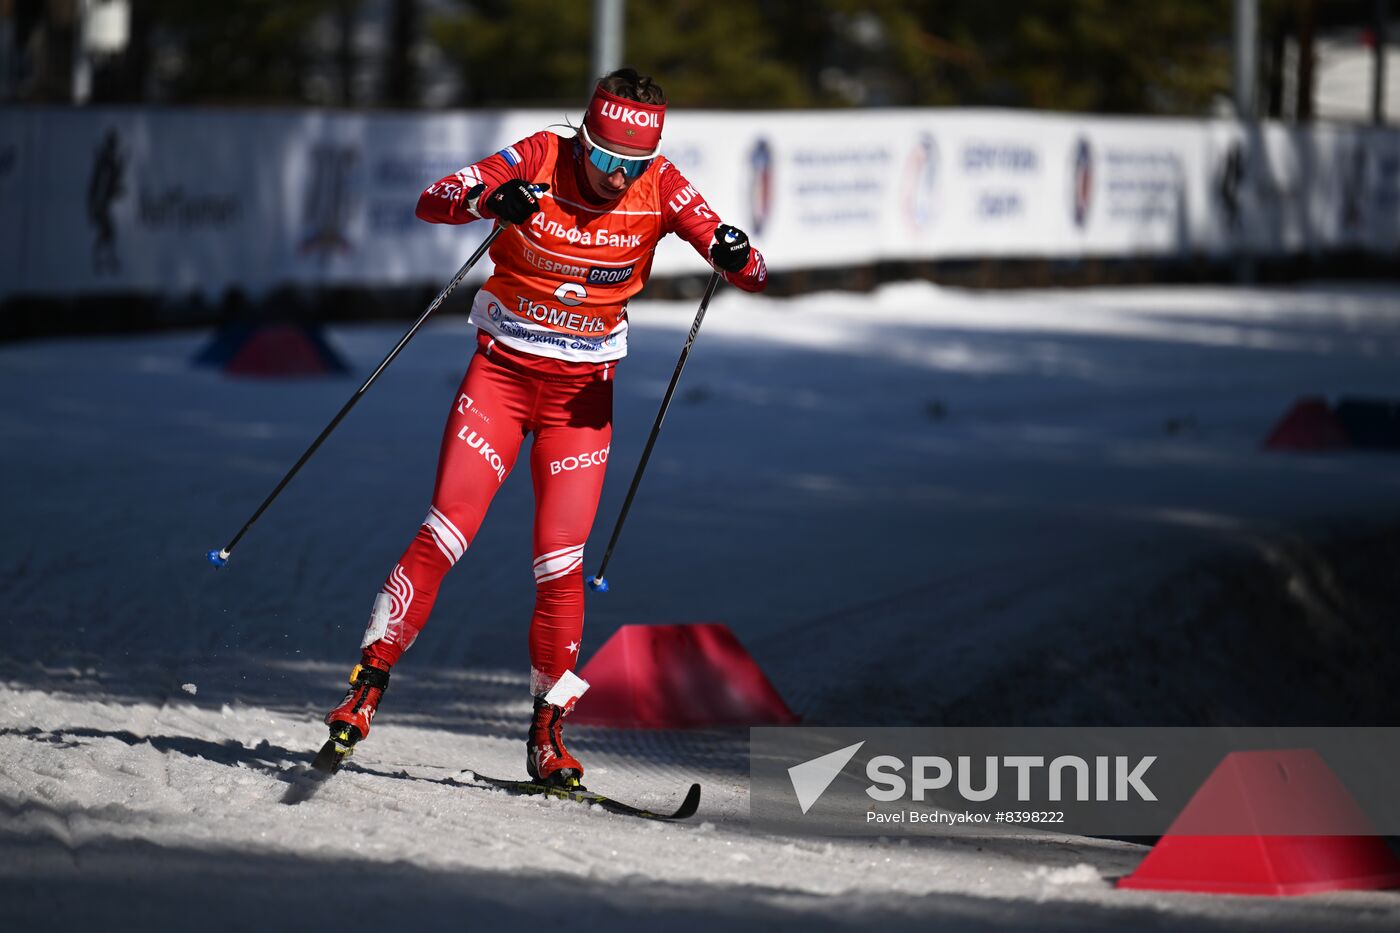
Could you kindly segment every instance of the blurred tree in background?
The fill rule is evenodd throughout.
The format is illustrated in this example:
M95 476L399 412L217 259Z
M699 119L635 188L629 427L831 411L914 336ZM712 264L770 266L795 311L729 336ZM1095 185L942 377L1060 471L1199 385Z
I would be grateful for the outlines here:
M668 3L633 0L626 5L626 62L654 75L670 97L691 106L782 107L810 106L813 102L793 64L776 56L774 17L763 9L784 4L716 4L702 0L678 0ZM466 105L555 104L575 107L591 87L592 4L586 3L561 4L550 0L476 0L455 13L440 14L432 19L431 36L462 70L465 90L460 101Z
M624 60L657 78L674 102L697 107L988 106L1089 112L1200 115L1216 110L1231 87L1232 5L1228 0L1175 0L1165 3L1129 3L1112 0L756 0L718 4L709 0L627 0ZM290 0L90 0L128 5L131 37L123 52L94 59L93 102L423 107L578 106L591 85L592 3L587 0ZM69 85L79 0L0 0L0 96L23 100L64 100ZM1372 0L1260 0L1261 85L1268 112L1277 114L1286 74L1298 100L1306 98L1312 57L1284 49L1309 49L1313 33L1332 24L1365 25L1378 7Z
M591 2L558 3L553 0L478 0L462 5L462 12L436 15L430 19L429 36L445 50L447 60L460 70L465 90L458 99L464 106L502 106L520 103L573 102L589 68L592 14Z
M904 4L882 4L892 85L885 94L902 102L945 105L1027 107L1037 109L1121 113L1201 113L1230 88L1231 4L1217 0L1175 0L1169 3L1124 3L1111 0L1023 0L1010 4L971 0L926 1Z
M318 27L338 16L353 16L358 0L247 0L210 4L173 0L133 0L131 42L126 55L99 68L94 87L94 100L155 100L173 103L292 103L304 100L308 73L316 46Z
M874 3L857 0L765 0L744 4L718 4L701 0L631 0L626 7L626 61L657 78L672 99L690 106L754 107L979 105L1108 112L1199 113L1229 87L1230 5L1220 0L1176 0L1168 4L1127 4L1110 0L888 0ZM591 5L480 0L434 18L433 35L453 61L463 62L467 104L574 103L590 83Z
M168 82L169 98L174 101L214 100L231 102L299 99L312 45L307 39L320 19L339 13L353 13L354 4L338 0L243 0L227 3L191 3L186 0L145 0L137 5L144 8L152 27L179 38L180 57L161 63Z

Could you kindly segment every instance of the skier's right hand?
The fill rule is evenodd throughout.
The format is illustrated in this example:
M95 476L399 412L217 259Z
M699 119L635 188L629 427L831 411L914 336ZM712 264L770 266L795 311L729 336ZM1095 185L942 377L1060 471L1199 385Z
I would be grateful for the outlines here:
M548 184L538 184L532 185L520 179L513 178L500 185L489 193L481 203L486 214L495 217L508 224L524 224L532 214L540 210L538 195L549 188Z

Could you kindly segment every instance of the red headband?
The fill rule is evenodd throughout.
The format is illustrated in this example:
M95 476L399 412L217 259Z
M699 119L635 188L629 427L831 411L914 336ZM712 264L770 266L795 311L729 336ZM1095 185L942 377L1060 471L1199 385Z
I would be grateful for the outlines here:
M655 153L659 146L666 105L643 103L615 96L598 85L590 102L585 121L591 136L604 146L610 145L632 147Z

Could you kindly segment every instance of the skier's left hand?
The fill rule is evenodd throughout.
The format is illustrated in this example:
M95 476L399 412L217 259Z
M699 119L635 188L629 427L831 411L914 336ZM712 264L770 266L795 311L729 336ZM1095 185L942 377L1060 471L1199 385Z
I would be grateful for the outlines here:
M710 249L710 257L715 267L730 273L740 273L746 266L750 256L751 248L747 235L737 228L727 224L721 224L716 227L714 234L715 240Z

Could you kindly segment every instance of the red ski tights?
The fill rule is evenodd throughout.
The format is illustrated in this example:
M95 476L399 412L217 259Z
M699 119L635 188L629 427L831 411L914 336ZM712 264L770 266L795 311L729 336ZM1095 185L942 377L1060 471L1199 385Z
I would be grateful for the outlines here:
M450 413L444 433L431 509L376 599L363 644L365 654L392 666L412 643L428 619L443 577L468 549L495 494L514 464L526 435L534 434L530 457L536 507L533 538L536 599L529 635L533 692L538 696L575 663L581 639L584 612L583 547L595 517L611 443L612 367L567 363L506 352L483 338L481 350L473 358Z

